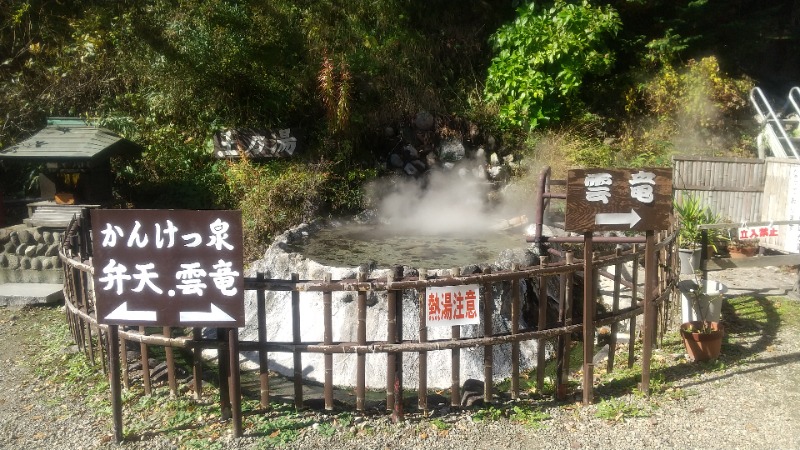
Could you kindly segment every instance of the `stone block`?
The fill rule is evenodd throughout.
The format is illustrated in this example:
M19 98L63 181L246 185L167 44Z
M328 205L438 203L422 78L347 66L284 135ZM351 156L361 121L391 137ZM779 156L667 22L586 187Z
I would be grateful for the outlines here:
M60 244L54 243L50 244L49 244L44 253L43 256L51 257L54 256L58 256L58 252L59 250Z
M17 235L21 244L27 244L29 245L35 242L35 241L30 231L26 230L27 229L23 229L18 231L17 230Z

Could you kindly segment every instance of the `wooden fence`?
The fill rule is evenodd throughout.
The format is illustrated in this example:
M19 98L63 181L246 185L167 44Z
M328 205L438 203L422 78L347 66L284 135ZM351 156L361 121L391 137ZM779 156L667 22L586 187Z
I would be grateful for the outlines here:
M142 327L118 327L97 324L91 282L94 270L90 262L89 231L82 220L74 220L65 235L60 255L64 263L67 318L74 338L89 358L99 358L109 372L116 438L122 440L121 403L119 389L130 385L131 379L125 358L120 371L120 355L126 355L131 345L139 345L142 366L146 368L151 345L166 348L169 386L174 394L178 392L173 349L182 348L192 352L195 396L202 396L202 348L214 348L218 351L222 418L233 418L234 436L242 435L239 351L255 351L259 354L261 406L268 409L270 392L267 364L270 352L290 352L294 354L294 404L303 407L302 360L305 353L325 354L324 406L329 410L334 408L331 377L333 359L348 353L358 355L354 406L357 411L365 410L364 364L370 354L385 353L387 365L386 408L396 421L403 417L403 356L409 353L419 360L418 409L428 412L426 380L428 368L425 363L428 352L442 351L451 352L451 407L461 407L459 369L461 349L483 348L484 368L484 402L490 403L498 400L492 346L512 345L512 374L507 397L518 398L520 394L519 342L535 341L537 349L536 383L540 391L544 388L545 344L555 348L557 357L556 394L562 398L567 392L570 340L578 333L593 342L596 328L609 324L614 332L612 344L616 349L616 332L622 322L629 319L628 367L635 363L633 348L638 336L635 317L643 315L642 389L648 393L651 347L660 330L663 336L668 302L676 281L675 233L648 234L647 244L594 253L591 244L580 254L565 252L562 257L543 258L538 265L441 278L421 276L398 279L369 279L365 276L350 280L297 280L269 280L262 275L245 279L245 289L257 291L259 338L255 341L239 341L237 329L218 330L216 339L205 338L200 329L164 329L155 334ZM451 338L434 340L427 339L425 309L425 288L432 286L479 284L482 304L482 336L461 338L459 327L453 327ZM293 327L299 330L300 314L299 292L319 292L324 304L324 342L307 342L297 333L291 342L266 342L265 292L271 290L292 291ZM356 294L358 333L357 342L333 342L330 338L332 292L352 292ZM364 321L367 295L371 292L387 293L388 306L386 339L366 335ZM512 283L511 330L504 333L493 329L491 314L494 286ZM404 302L398 301L408 289L414 291L418 299L419 334L405 337L398 322L403 316ZM584 346L583 377L584 403L592 402L594 345ZM602 275L614 280L607 313L598 313L598 280ZM520 328L520 318L523 302L537 312L536 326ZM521 282L539 286L532 295L522 297ZM142 382L147 393L151 388L150 372L142 369ZM621 279L625 265L632 268L633 279ZM631 298L631 305L620 306L622 291ZM609 352L608 371L613 370L614 352ZM590 280L581 291L575 283L581 279ZM640 262L644 262L645 277L638 277ZM547 288L557 286L555 293Z
M715 158L684 156L674 156L673 161L673 187L675 200L679 202L685 194L697 195L712 211L728 222L761 221L763 192L767 173L766 160L741 158Z
M684 195L691 194L695 195L725 222L739 224L776 221L792 221L800 219L800 161L793 159L769 158L765 159L693 157L689 156L674 156L673 161L673 187L675 200L680 202ZM797 254L800 240L800 225L778 225L778 237L759 238L759 245L766 248Z

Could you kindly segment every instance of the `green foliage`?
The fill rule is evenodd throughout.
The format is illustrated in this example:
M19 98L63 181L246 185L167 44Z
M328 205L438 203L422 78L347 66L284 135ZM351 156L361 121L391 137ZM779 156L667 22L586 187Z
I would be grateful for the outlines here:
M505 413L504 409L497 407L493 405L489 405L488 407L482 408L475 412L472 416L472 420L477 422L488 421L497 421L505 417Z
M322 199L321 191L329 177L328 167L322 164L313 166L289 161L276 161L261 165L256 165L245 158L235 162L230 162L224 170L225 183L235 204L241 209L244 233L245 260L259 258L274 235L311 218L319 206Z
M436 418L431 421L431 425L438 430L449 430L451 427L451 425L440 418Z
M701 231L699 226L705 224L714 224L722 221L721 216L713 214L709 207L703 204L699 196L695 194L689 193L674 201L674 209L678 219L679 224L678 245L681 248L694 248L700 244L701 236ZM723 239L724 235L718 230L712 228L707 231L709 238L709 242L712 243L716 240Z
M474 413L472 417L473 421L497 421L506 418L512 421L524 424L526 426L534 428L542 428L543 422L551 418L547 413L545 413L538 408L526 402L520 402L516 404L500 406L491 405L480 409Z
M538 429L544 426L543 422L551 418L550 414L545 413L539 409L526 404L522 404L518 405L514 405L511 410L510 419L523 424L528 427Z
M652 78L631 88L626 94L625 109L632 119L623 125L620 151L624 158L634 161L645 155L647 159L666 161L673 152L711 155L724 151L736 154L746 154L752 141L744 136L756 134L744 119L749 113L747 94L753 83L745 77L735 78L722 72L716 57L710 56L696 60L689 60L683 67L664 64Z
M499 106L499 118L504 127L535 128L541 123L556 121L566 113L569 105L575 102L585 77L590 74L602 74L610 69L614 61L609 42L621 27L618 15L610 6L596 8L586 0L576 3L557 0L549 7L537 7L534 1L521 6L514 22L499 29L492 37L493 48L496 54L489 69L485 90L486 99Z
M614 421L621 421L626 418L637 417L646 417L650 414L640 406L630 403L622 398L612 398L608 399L603 399L597 406L596 417L607 420Z

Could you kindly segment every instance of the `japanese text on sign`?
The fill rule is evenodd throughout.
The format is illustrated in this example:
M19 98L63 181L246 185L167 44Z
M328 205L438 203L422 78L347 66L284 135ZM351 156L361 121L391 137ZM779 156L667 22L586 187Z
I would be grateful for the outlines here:
M738 230L738 238L741 240L762 238L771 237L775 237L779 236L778 228L774 226L760 226L758 227L740 227Z
M243 297L241 213L237 211L135 210L93 210L92 214L93 234L93 257L98 320L102 323L146 323L165 326L242 326L244 320Z
M173 279L177 281L175 287L184 295L195 295L202 296L208 286L202 281L207 277L213 280L213 284L223 296L234 296L237 292L233 282L240 272L231 270L232 262L220 258L217 263L211 266L210 271L206 271L199 262L189 261L180 264L181 270L174 273ZM137 283L135 287L130 288L132 292L141 292L146 287L160 295L164 291L153 281L160 276L153 261L144 261L140 264L136 264L133 273L129 275L129 268L112 258L102 270L103 276L97 279L104 285L100 289L107 290L114 289L117 295L122 295L125 291L125 287ZM147 231L141 229L141 224L137 219L129 232L118 225L106 222L106 228L100 231L102 238L101 246L106 248L125 247L146 248L151 241ZM180 235L180 242L184 248L198 247L205 242L205 246L212 247L218 252L224 249L232 250L233 246L227 242L229 224L218 218L209 226L210 230L204 241L204 236L199 233L191 233ZM166 220L163 230L161 224L156 223L153 232L152 248L158 249L174 247L176 234L180 231L170 220ZM168 289L167 294L171 297L176 294L175 289ZM164 284L170 284L172 280L166 279Z
M429 326L439 325L444 326L450 326L480 323L478 312L478 299L479 285L466 285L462 286L430 287L426 289L427 322Z
M586 187L585 196L586 200L590 202L601 202L607 205L612 196L611 189L613 178L610 173L600 172L602 173L587 173L584 182ZM631 174L630 178L628 182L630 186L630 197L640 202L648 204L654 202L654 195L653 188L656 183L655 179L656 175L652 172L641 171Z
M652 167L654 168L612 168L572 169L568 171L565 219L565 229L569 231L600 231L623 230L639 231L650 230L661 230L669 228L672 199L672 169Z

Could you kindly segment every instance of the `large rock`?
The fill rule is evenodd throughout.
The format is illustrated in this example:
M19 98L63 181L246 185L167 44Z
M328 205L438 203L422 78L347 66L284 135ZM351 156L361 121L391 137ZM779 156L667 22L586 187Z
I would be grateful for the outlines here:
M447 161L458 161L463 159L466 155L466 150L462 142L456 139L450 139L442 142L438 152L441 159Z
M262 258L250 266L247 276L254 277L261 271L269 279L290 279L295 272L300 279L321 280L329 272L334 280L356 278L359 267L328 267L286 249L291 241L314 231L314 226L302 225L278 236ZM291 292L267 291L266 296L267 340L273 342L292 342ZM355 292L338 292L333 294L332 308L333 342L355 342L357 338L357 309ZM323 342L322 294L318 292L300 292L301 339L305 342ZM367 304L367 339L373 341L385 341L387 337L387 293L382 291L369 292ZM493 283L494 303L492 321L495 334L510 331L511 283ZM451 382L450 368L451 354L449 350L428 352L428 386L432 388L448 388ZM405 290L402 295L404 340L418 341L419 331L418 320L419 308L418 293L414 290ZM333 358L333 384L341 386L353 386L356 381L356 355L335 354ZM483 379L483 348L464 348L461 352L461 379ZM386 354L377 353L366 356L366 385L371 388L384 388L386 381ZM245 298L246 326L240 330L240 339L258 341L256 291L248 291ZM511 373L511 345L506 344L493 346L495 381L507 378ZM324 381L323 355L306 353L302 358L304 378L320 382ZM293 353L269 353L269 369L290 376L293 372ZM405 387L414 388L418 382L418 353L405 353L403 378ZM413 273L415 269L397 266L389 269L362 268L369 279L382 278L390 274ZM521 367L525 369L534 367L536 359L534 343L522 342ZM428 340L448 339L452 336L450 327L433 327L428 327ZM462 337L482 336L482 325L462 326ZM257 364L258 355L247 354L247 364L254 368ZM446 276L449 270L429 270L429 275ZM526 283L520 283L524 299Z
M414 125L420 130L425 131L429 131L433 129L434 125L434 116L427 111L420 111L415 118Z

